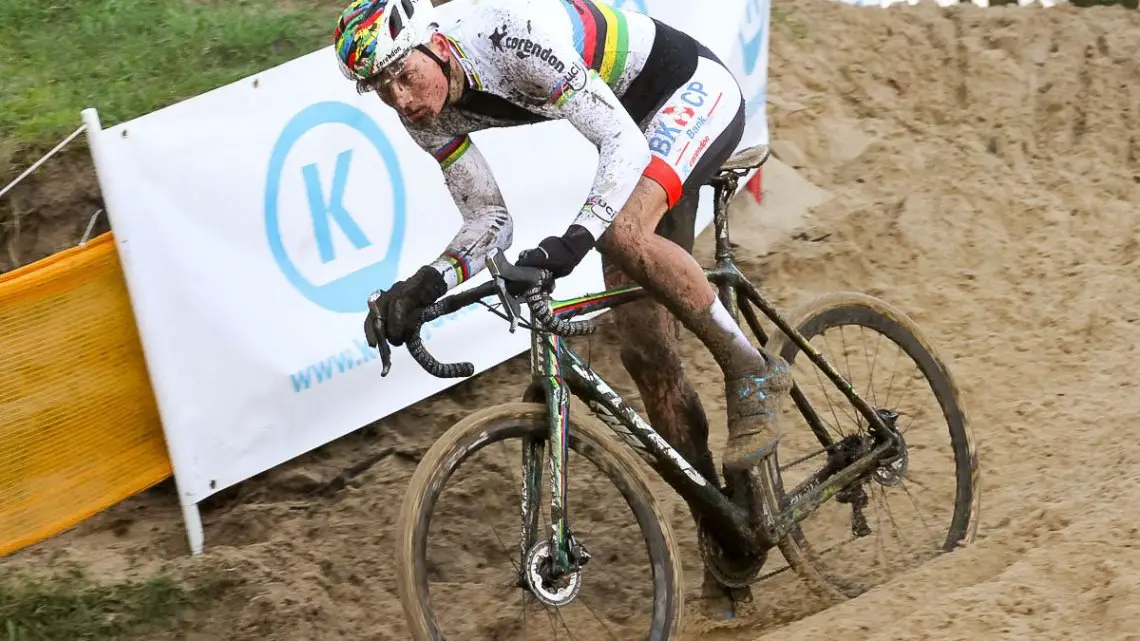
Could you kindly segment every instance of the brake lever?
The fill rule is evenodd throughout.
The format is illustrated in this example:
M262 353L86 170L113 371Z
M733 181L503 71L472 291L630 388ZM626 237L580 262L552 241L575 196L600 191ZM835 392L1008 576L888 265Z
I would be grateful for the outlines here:
M494 281L498 295L505 309L510 323L509 332L516 333L521 310L520 302L508 292L506 279L503 275L504 267L502 250L495 248L485 259L486 266Z
M378 290L369 296L368 301L369 308L372 312L375 319L372 329L376 334L378 346L382 363L382 369L381 376L386 377L390 371L391 367L391 348L388 342L381 312L379 306L379 302L384 292L382 290Z
M498 295L505 309L510 324L509 329L509 333L515 333L517 328L521 311L521 307L517 299L508 292L506 280L500 276L495 276L494 281Z

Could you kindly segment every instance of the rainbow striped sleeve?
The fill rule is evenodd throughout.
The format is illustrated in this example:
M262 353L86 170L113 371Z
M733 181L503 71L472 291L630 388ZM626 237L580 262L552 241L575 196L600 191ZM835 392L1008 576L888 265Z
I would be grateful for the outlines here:
M573 26L575 46L588 66L599 73L603 80L612 88L616 87L625 69L627 61L629 31L625 16L604 3L590 0L561 0Z
M471 146L471 142L468 135L463 135L452 138L442 145L431 152L439 163L442 169L446 169L462 157Z
M470 263L451 251L447 251L431 264L443 276L449 290L468 280L472 272Z
M549 97L547 101L560 108L572 97L575 91L570 85L569 81L564 79L555 88Z

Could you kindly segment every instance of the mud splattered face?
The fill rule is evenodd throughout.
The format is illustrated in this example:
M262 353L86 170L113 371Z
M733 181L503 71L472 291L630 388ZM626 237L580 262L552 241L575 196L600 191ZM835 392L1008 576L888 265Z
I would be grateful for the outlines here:
M401 116L418 124L425 124L434 120L443 109L448 95L449 81L438 64L422 51L413 50L401 60L368 81L366 88L375 91L384 103L396 110ZM446 56L448 52L436 50L437 55Z

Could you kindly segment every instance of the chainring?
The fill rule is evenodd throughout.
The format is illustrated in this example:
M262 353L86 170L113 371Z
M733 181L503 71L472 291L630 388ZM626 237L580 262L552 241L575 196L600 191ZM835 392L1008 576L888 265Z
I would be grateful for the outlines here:
M719 583L729 588L745 588L750 586L758 580L762 569L766 562L768 554L766 550L757 556L730 558L704 526L703 519L698 519L698 535L697 539L698 547L704 565Z

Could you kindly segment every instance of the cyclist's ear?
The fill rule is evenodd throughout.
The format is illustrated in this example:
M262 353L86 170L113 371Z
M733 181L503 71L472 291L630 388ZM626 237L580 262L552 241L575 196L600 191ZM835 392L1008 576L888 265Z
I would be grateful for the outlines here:
M451 52L445 36L437 31L432 35L428 44L436 55L445 62L449 61L451 56Z

